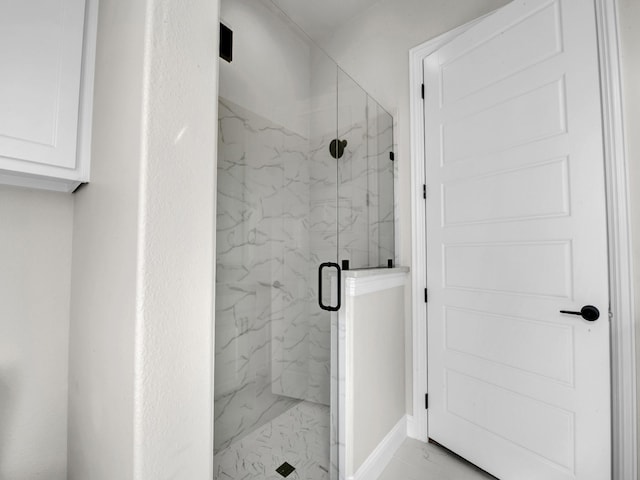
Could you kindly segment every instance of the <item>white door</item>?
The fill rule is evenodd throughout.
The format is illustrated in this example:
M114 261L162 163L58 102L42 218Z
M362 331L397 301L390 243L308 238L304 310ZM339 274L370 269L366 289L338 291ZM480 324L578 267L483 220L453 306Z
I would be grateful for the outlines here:
M603 154L596 30L593 1L581 0L517 0L480 22L424 60L427 194L428 338L429 437L503 480L606 480L610 478L610 390L607 251ZM577 311L587 304L597 307L601 317L593 322L559 310Z

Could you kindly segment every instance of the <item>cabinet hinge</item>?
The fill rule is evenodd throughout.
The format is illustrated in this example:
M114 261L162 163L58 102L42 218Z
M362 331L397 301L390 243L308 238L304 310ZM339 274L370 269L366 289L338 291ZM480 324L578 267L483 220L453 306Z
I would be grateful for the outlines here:
M426 199L426 184L423 184L423 198Z
M424 290L424 298L426 304L428 301L428 291L426 287Z
M425 86L423 83L421 86L421 98L424 99L425 97Z
M74 194L78 192L78 191L87 185L88 185L88 182L82 182L70 193Z
M425 394L425 409L428 409L429 407L428 394L429 393Z

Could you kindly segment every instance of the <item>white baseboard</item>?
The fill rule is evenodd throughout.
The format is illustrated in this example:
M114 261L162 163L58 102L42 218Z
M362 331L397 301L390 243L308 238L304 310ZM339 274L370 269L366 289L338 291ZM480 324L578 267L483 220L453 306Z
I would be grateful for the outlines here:
M388 464L397 450L406 438L407 430L407 416L404 416L383 439L365 461L353 476L347 480L370 480L377 479L381 474Z
M418 440L425 440L420 438L420 431L419 427L418 422L415 416L411 415L412 416L406 415L407 423L407 437Z

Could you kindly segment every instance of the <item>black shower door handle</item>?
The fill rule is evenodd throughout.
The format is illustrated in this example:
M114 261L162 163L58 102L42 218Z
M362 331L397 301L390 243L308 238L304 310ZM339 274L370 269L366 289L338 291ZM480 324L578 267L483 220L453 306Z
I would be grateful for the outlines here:
M318 300L320 308L324 310L331 311L338 311L341 306L341 267L337 263L331 262L325 262L320 264L318 272L318 293L319 297ZM328 305L324 305L322 301L322 291L323 277L322 272L324 268L335 268L337 271L337 289L338 293L337 298L337 304L334 306Z

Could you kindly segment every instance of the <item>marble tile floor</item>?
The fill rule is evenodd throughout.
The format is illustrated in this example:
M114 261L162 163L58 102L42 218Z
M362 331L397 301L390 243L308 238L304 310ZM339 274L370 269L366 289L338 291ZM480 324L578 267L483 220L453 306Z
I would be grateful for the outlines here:
M470 465L443 449L435 445L423 443L413 439L407 439L401 446L383 472L376 480L496 480L494 476L489 475Z
M214 480L282 480L282 476L274 471L286 461L297 469L288 476L286 480L329 480L329 407L304 401L299 403L270 422L229 446L214 456Z

